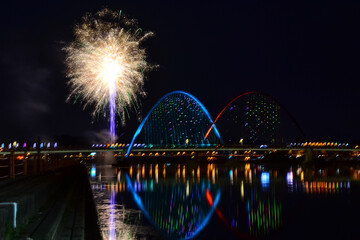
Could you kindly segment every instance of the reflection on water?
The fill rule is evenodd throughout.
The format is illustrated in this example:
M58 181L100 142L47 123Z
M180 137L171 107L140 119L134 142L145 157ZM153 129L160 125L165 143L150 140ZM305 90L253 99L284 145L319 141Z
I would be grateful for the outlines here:
M306 216L302 211L318 201L326 207L327 201L348 201L351 188L358 178L359 172L358 168L345 168L303 169L299 166L279 168L271 168L259 165L241 164L236 167L227 167L223 165L211 164L198 165L194 163L184 164L160 163L162 164L135 164L125 168L118 168L110 166L89 166L89 175L98 212L101 231L104 239L187 239L195 237L202 239L214 238L223 234L225 239L255 239L259 238L288 239L286 229L298 229L292 225L304 222ZM325 222L332 219L321 219Z
M115 240L116 239L141 239L145 236L157 235L155 231L149 226L143 224L141 211L134 208L128 208L123 204L115 202L117 192L114 184L102 183L104 184L92 184L94 198L97 208L100 226L103 239Z
M193 237L206 226L216 207L219 201L220 193L218 190L213 204L209 205L206 200L206 195L210 195L211 188L210 183L206 188L204 180L201 185L196 183L190 184L188 179L185 183L176 183L176 182L161 184L155 184L155 187L151 179L150 183L149 192L147 185L147 180L142 181L136 180L133 183L127 174L128 189L132 192L135 201L143 213L154 226L168 238L175 239L185 239Z

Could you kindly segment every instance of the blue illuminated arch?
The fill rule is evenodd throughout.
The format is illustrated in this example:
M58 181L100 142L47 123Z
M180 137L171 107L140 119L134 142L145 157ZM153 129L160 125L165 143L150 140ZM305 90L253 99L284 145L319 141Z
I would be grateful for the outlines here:
M165 95L159 100L157 102L151 109L141 123L135 133L129 146L126 153L125 158L128 157L135 140L140 133L143 127L150 115L157 106L165 99L169 96L175 94L181 94L189 97L196 102L196 103L201 109L206 116L213 127L216 137L222 142L221 136L220 135L216 127L213 123L212 119L209 113L203 104L196 98L192 95L186 92L182 91L174 91Z
M186 240L191 239L195 237L206 227L210 220L213 214L216 209L220 199L221 195L221 193L219 189L216 194L215 198L212 204L210 204L210 209L208 213L206 215L201 223L193 233L192 235L182 238L179 239L181 240ZM128 174L126 174L126 177L127 187L130 191L136 204L150 223L156 228L161 231L161 230L153 220L145 207L143 202L140 197L136 192L133 185L131 180Z

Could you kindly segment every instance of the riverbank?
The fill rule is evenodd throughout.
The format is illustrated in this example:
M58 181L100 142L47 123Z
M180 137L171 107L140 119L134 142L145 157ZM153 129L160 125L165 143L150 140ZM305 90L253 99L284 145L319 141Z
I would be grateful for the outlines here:
M97 222L97 215L85 167L81 165L77 165L45 173L41 175L20 178L15 180L9 180L0 184L1 191L0 196L0 203L8 203L10 204L0 206L0 239L101 239Z

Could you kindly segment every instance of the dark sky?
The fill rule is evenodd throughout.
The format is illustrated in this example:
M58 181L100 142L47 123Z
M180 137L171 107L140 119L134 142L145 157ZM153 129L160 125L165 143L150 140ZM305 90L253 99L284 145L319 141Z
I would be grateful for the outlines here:
M156 35L145 43L150 62L161 65L157 70L149 74L145 83L146 97L142 99L144 115L161 96L172 90L183 90L193 94L205 105L214 118L226 103L239 94L249 90L259 90L271 95L279 101L293 114L309 137L314 140L360 141L360 82L360 35L359 31L360 17L360 1L286 1L282 2L254 1L166 1L84 1L54 0L50 1L7 1L1 5L0 70L0 142L42 136L50 139L54 136L66 134L71 135L94 136L107 128L108 123L104 120L92 120L90 108L83 110L82 105L65 103L69 89L66 84L63 45L73 40L73 25L87 12L95 12L105 7L117 10L122 9L127 15L137 19L142 29L154 31ZM118 132L132 136L138 123L134 113L126 128L118 127Z

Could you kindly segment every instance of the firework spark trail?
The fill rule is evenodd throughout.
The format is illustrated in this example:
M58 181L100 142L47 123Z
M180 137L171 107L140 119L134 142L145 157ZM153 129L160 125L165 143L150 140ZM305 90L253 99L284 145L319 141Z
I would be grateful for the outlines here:
M110 142L113 143L114 143L116 139L115 138L116 134L115 133L115 118L116 100L116 96L114 90L110 88L109 93L109 99L110 117Z
M76 25L74 31L76 40L64 48L67 54L66 62L69 70L67 74L71 91L67 100L75 98L75 102L80 97L84 105L84 108L90 105L94 106L93 116L102 113L105 118L108 114L107 108L109 108L111 142L115 142L115 116L117 112L120 116L121 122L124 126L126 114L129 117L128 109L134 108L136 110L139 105L137 96L146 94L143 90L144 78L144 72L148 71L154 67L148 64L145 60L146 58L145 49L140 47L141 42L154 34L151 32L143 33L141 28L136 27L136 21L132 19L128 19L119 12L115 12L108 9L104 9L95 14L86 14L83 18L81 23Z

